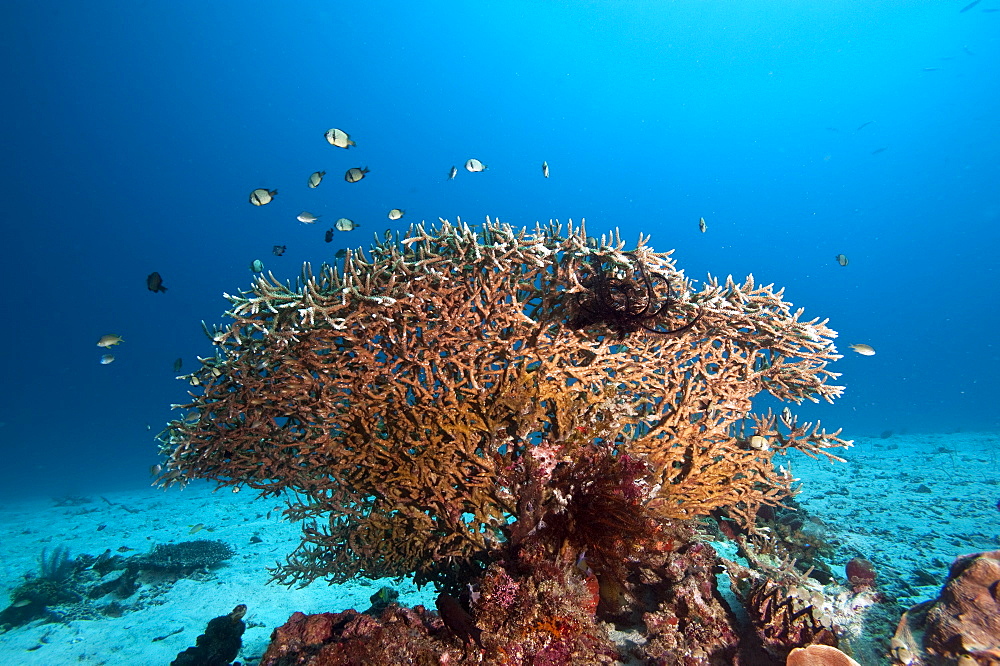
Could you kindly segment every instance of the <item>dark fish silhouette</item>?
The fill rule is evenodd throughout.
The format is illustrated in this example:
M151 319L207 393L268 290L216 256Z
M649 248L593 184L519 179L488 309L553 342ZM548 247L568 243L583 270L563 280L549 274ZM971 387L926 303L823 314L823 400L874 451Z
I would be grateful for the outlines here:
M182 358L179 357L174 361L172 366L174 371L176 372L180 370L182 366L182 362L183 364Z
M283 255L287 248L285 245L274 245L272 251L273 255L279 256Z
M334 229L330 227L325 233L325 237L324 235L325 242L329 243L332 241L334 233Z
M982 1L980 0L972 0L974 1L970 3L961 9L959 13L963 13L971 9L977 5Z
M871 154L873 155L881 153L887 150L888 149L887 145L886 147L881 147L874 150L873 150Z
M147 276L146 282L148 290L155 292L166 292L167 288L163 285L163 281L161 276L158 272L154 272Z
M866 121L866 122L862 124L856 128L856 131L859 131L868 125L873 124L871 123L875 121Z

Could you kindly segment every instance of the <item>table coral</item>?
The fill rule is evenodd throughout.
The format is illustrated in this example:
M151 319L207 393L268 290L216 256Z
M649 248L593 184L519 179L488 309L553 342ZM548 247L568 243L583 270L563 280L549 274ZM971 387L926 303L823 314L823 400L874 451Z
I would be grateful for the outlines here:
M511 563L531 548L558 564L560 577L582 557L600 582L602 603L629 593L627 562L665 543L662 525L724 509L729 517L749 527L759 507L778 504L792 492L793 475L772 459L794 448L814 456L851 444L811 423L801 423L790 412L751 414L751 399L763 391L788 402L832 400L842 393L827 365L838 357L827 321L803 319L773 286L711 278L697 287L665 253L655 253L644 236L629 250L616 232L595 240L582 225L538 225L531 231L488 220L479 229L442 220L438 227L413 226L402 238L378 240L368 253L349 251L340 266L306 267L295 285L261 274L248 292L229 296L231 325L207 331L218 351L189 376L191 398L162 436L163 486L201 478L271 496L294 492L285 516L303 523L302 543L274 573L280 583L409 575L456 596L500 561ZM587 579L581 576L581 603L587 604ZM515 579L526 586L531 571Z

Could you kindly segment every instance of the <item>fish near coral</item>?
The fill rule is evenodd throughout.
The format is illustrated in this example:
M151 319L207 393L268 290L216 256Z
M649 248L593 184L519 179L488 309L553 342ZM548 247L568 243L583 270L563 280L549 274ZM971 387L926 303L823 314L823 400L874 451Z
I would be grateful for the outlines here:
M481 637L482 631L477 627L473 618L461 605L457 600L445 593L440 593L436 599L435 605L445 625L466 643L473 641L482 648Z

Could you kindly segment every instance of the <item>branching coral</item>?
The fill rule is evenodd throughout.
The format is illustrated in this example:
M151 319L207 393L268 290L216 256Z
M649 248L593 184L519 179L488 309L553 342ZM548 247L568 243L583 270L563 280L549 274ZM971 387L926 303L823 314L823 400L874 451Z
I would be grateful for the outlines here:
M814 426L771 415L750 416L751 398L763 391L790 402L831 400L841 392L826 364L838 357L825 321L806 321L770 286L711 279L696 292L666 253L655 253L644 238L630 251L617 235L588 240L584 226L538 226L531 232L488 220L479 230L442 221L439 227L415 226L397 243L387 236L365 254L349 251L341 269L325 265L315 274L307 264L295 285L258 275L251 291L230 297L232 325L209 331L218 353L188 377L194 388L182 416L165 430L163 485L201 477L271 495L294 492L287 517L304 522L302 544L274 574L284 583L417 574L417 581L457 581L483 572L501 552L530 532L558 523L573 547L599 558L590 526L574 511L593 516L601 506L624 517L632 504L662 519L704 515L720 507L748 525L760 505L776 504L791 492L792 474L773 465L772 457L794 447L812 456L849 443ZM590 293L596 283L627 285L641 276L641 288L612 288L610 298L640 319L624 327L597 315ZM642 466L642 478L634 478L635 498L593 491L596 483L621 490L630 458ZM595 447L620 460L602 477Z

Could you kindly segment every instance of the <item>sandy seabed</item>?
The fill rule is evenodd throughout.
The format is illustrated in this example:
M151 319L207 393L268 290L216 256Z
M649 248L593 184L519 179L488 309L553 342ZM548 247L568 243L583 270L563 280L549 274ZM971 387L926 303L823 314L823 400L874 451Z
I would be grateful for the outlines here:
M35 621L0 635L0 656L16 664L167 664L193 643L211 618L227 614L241 602L248 607L240 661L256 664L266 647L272 631L294 612L315 613L369 608L371 596L383 585L395 588L403 605L423 604L433 608L433 589L418 590L408 581L356 581L330 586L321 581L303 589L268 583L268 567L283 559L299 544L299 526L281 521L281 500L255 499L248 490L238 494L195 483L186 489L148 490L88 496L69 506L48 498L0 502L0 609L9 605L9 593L24 581L25 574L38 571L41 549L68 548L71 558L83 553L96 556L109 549L124 556L148 553L154 545L200 539L223 540L236 554L220 567L183 578L170 585L144 584L133 596L120 602L125 612L118 618L95 613L96 619L74 619L64 622ZM825 538L838 549L832 568L842 578L845 562L858 555L875 563L879 588L902 608L936 597L949 565L958 554L1000 549L1000 435L985 433L898 435L885 438L858 439L840 464L798 455L775 459L801 480L800 507L825 525ZM87 602L94 611L109 603L107 598Z

